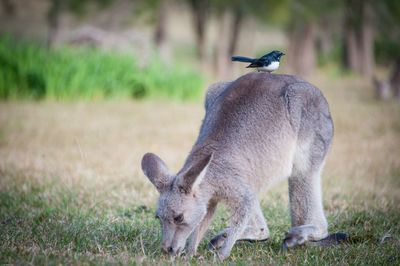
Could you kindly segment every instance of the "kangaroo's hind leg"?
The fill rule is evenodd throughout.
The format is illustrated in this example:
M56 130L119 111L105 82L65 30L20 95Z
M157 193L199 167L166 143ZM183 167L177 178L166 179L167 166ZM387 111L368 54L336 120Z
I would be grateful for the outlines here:
M328 234L328 224L323 210L321 182L321 173L327 153L330 147L334 131L332 119L330 115L328 104L322 94L314 88L309 86L296 85L296 87L292 88L287 91L288 103L288 108L292 118L291 123L293 128L297 129L297 140L296 149L294 154L292 172L289 178L289 195L292 226L284 241L284 247L289 248L303 243L310 240L319 240L325 238Z
M299 147L294 160L293 172L289 179L289 193L292 227L286 236L284 243L284 247L288 248L305 243L310 240L319 240L328 236L328 224L323 210L321 184L321 172L325 157L326 151L322 150L323 143L316 143L314 140L309 142L303 142ZM321 140L315 140L318 142Z
M317 169L308 176L299 175L297 176L291 176L289 180L289 191L292 226L291 230L287 234L283 244L288 248L298 245L300 245L310 240L318 240L328 236L328 225L324 213L322 203L320 179L319 169Z

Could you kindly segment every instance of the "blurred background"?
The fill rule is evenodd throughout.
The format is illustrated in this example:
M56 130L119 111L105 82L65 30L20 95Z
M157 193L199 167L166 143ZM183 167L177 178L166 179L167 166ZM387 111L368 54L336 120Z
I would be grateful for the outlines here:
M203 99L205 91L212 82L235 79L248 71L246 64L229 61L232 55L256 57L276 49L285 53L278 73L295 74L319 87L329 102L335 128L334 141L323 172L323 201L331 232L344 231L351 235L354 243L337 248L316 250L300 249L294 253L279 253L284 232L289 228L287 181L260 195L261 205L271 230L272 239L263 246L239 246L232 257L232 263L251 265L290 265L305 264L352 265L356 263L377 265L400 264L400 101L400 0L136 0L0 0L0 263L35 264L116 264L171 264L160 252L159 222L153 216L158 193L142 173L140 163L145 152L153 152L162 157L173 172L178 172L196 139L204 114ZM216 218L211 231L215 233L226 225L223 210L220 218ZM217 263L203 245L201 253L206 255L205 265Z
M338 76L353 75L365 81L363 85L381 99L400 98L400 2L395 0L372 1L368 0L284 0L280 1L264 0L241 1L237 0L31 0L0 0L0 99L22 98L41 99L91 99L121 97L134 98L200 99L205 86L211 81L232 79L246 72L245 64L229 62L231 55L260 56L274 49L285 52L280 73L297 74L304 77L314 77L322 74Z
M22 174L28 181L36 176L40 181L59 176L62 184L78 182L97 187L87 191L108 191L120 196L125 193L139 202L153 202L157 194L140 171L141 156L149 150L161 155L174 171L178 171L196 138L203 113L202 102L205 91L212 82L234 79L249 71L245 64L229 61L232 55L256 57L275 49L285 52L278 73L296 74L313 83L323 91L330 104L335 126L335 141L327 165L326 175L333 177L332 183L350 182L349 191L368 180L374 194L378 183L383 182L383 191L394 188L396 197L400 197L398 182L393 186L392 181L397 180L400 166L400 0L371 1L367 0L284 0L280 1L264 0L239 1L231 0L0 0L0 173L14 177ZM118 188L108 189L110 183L118 183Z
M249 71L245 64L229 61L232 55L256 57L275 49L285 52L278 73L297 74L321 89L330 104L335 126L335 140L325 173L329 177L326 185L351 182L346 186L351 194L356 187L380 195L390 190L399 199L400 147L400 0L371 1L367 0L284 0L280 1L264 0L239 1L231 0L0 0L0 174L12 178L23 175L22 184L37 178L39 183L57 176L62 186L72 186L71 190L80 190L87 185L96 187L84 191L104 194L111 205L127 201L121 197L135 198L131 202L152 203L158 195L140 171L140 161L143 154L150 151L160 155L174 171L178 171L196 138L204 110L201 104L206 89L212 82L234 79ZM5 182L7 186L15 182Z

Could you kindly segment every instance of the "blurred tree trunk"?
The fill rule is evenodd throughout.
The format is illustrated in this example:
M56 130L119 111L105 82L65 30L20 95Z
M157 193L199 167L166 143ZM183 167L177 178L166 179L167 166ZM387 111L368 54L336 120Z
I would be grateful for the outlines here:
M228 35L228 30L232 24L232 16L228 10L229 9L224 9L218 17L221 19L218 22L218 29L219 35L217 36L215 46L216 44L215 53L216 51L215 62L215 66L218 79L224 80L229 76L229 72L231 64L230 63L229 49L231 48L230 39Z
M390 78L390 81L393 93L396 98L400 101L400 58L399 56L396 60L394 68Z
M154 42L157 47L160 47L165 42L166 36L166 18L167 20L166 11L166 5L165 1L161 0L159 4L158 5L156 15L156 22L154 34L153 39L154 37Z
M373 10L369 2L362 0L347 0L345 16L344 28L344 63L343 61L345 67L358 73L368 78L372 78L374 66L373 44L374 40L373 14Z
M333 43L332 36L332 32L330 31L325 28L321 31L318 31L318 36L316 42L316 47L319 53L326 57L331 53L333 47L332 44Z
M154 43L159 52L161 59L165 62L169 62L170 60L170 56L166 42L167 38L167 31L168 9L168 5L167 0L161 0L158 4L157 8L156 17L156 21L154 35L153 37Z
M234 10L233 15L233 20L231 24L231 34L229 44L229 48L228 55L231 56L234 54L237 48L238 41L240 33L241 26L243 19L243 13L242 9L238 8Z
M1 4L3 11L4 15L8 16L6 17L11 17L15 15L16 11L15 4L12 0L1 0Z
M47 39L46 44L47 42L47 47L50 48L53 44L55 40L59 27L59 18L62 11L63 6L64 2L63 0L51 0L51 5L47 15L48 27L48 32Z
M360 17L360 13L358 9L360 7L358 3L360 0L347 0L345 6L344 31L343 30L344 38L343 36L344 44L344 51L343 64L345 68L355 71L360 74L360 66L361 62L358 44L358 32Z
M232 70L232 66L230 58L236 51L239 38L240 30L243 18L243 14L241 10L234 10L227 8L224 9L216 16L221 19L218 22L219 27L218 30L219 33L215 45L215 67L218 78L224 80L228 79Z
M315 68L315 46L316 30L316 26L314 22L306 22L301 25L299 23L293 24L291 29L289 31L288 63L293 72L297 74L306 76L311 74Z
M345 49L344 52L344 64L345 68L355 71L359 72L360 66L359 68L360 63L359 54L357 45L357 41L356 32L354 28L350 26L346 26L344 32L344 41L345 41L344 45Z
M373 17L372 8L368 2L364 1L364 5L362 7L362 23L360 29L360 48L361 56L360 54L361 62L360 69L362 75L368 78L372 78L374 66L374 54L373 48L374 36L373 21Z
M199 59L203 61L203 60L205 56L205 38L206 22L209 9L209 0L189 0L192 12L194 28L196 38L197 50L197 55Z

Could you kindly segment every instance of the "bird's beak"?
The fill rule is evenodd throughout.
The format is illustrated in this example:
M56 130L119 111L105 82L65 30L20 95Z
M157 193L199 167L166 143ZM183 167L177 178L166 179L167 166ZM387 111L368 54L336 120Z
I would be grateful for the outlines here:
M284 54L286 53L282 53L282 56L286 55Z

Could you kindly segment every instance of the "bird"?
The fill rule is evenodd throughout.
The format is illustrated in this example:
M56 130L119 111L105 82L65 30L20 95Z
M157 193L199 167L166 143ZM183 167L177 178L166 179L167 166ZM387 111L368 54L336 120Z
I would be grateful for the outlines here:
M255 59L242 56L232 56L231 61L247 62L251 64L246 67L249 68L257 68L258 72L262 71L271 73L273 71L277 70L279 67L281 57L285 54L279 51L275 50L271 52L262 56L262 57Z

